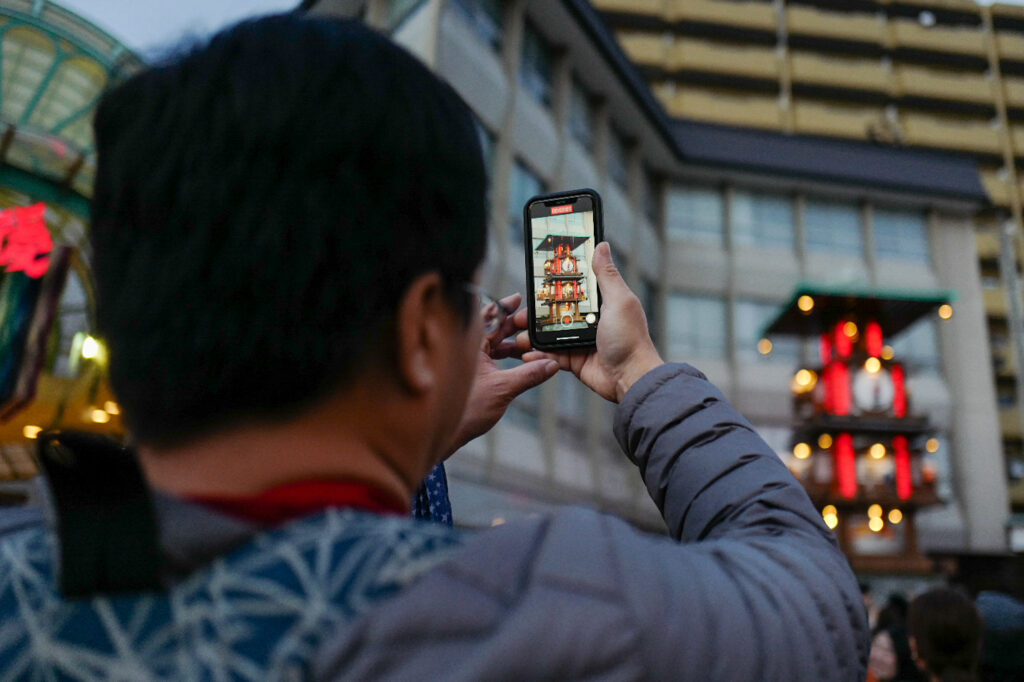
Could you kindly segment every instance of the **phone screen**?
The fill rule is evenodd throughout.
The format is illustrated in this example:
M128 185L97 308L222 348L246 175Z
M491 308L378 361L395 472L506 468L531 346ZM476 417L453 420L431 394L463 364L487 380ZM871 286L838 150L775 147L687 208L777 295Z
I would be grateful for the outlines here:
M557 347L592 346L595 342L600 306L596 277L591 266L594 252L600 233L600 220L596 197L588 193L530 202L529 209L528 244L530 248L527 258L531 260L531 335L535 347Z

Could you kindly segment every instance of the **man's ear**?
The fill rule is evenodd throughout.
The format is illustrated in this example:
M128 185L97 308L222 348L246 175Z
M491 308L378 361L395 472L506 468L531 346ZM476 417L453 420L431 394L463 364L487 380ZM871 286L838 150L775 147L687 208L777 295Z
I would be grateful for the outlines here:
M428 272L414 279L401 298L396 313L396 372L402 385L413 393L425 393L437 385L441 368L439 364L442 360L444 347L449 341L447 330L451 323L451 314L440 275L436 272Z

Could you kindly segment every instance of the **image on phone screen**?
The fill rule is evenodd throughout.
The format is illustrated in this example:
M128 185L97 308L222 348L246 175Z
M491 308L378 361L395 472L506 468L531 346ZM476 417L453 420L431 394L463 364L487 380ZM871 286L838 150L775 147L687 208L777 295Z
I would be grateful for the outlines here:
M571 202L558 205L533 204L530 208L530 239L533 262L534 331L557 344L571 344L593 340L598 321L600 304L597 292L597 282L591 266L594 250L596 246L594 205L591 197L583 195Z

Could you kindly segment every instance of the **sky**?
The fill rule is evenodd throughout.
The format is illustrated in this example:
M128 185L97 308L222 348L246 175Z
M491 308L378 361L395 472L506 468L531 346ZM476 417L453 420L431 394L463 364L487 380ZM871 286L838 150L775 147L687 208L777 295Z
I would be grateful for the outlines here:
M56 0L58 4L87 19L145 57L170 48L185 38L207 35L224 26L248 16L293 9L301 0Z
M182 38L202 36L246 16L291 9L298 5L301 0L56 0L60 4L88 19L120 40L143 56L157 54L179 42ZM1024 5L1024 0L997 0L1004 3ZM980 0L982 4L992 4L993 0Z

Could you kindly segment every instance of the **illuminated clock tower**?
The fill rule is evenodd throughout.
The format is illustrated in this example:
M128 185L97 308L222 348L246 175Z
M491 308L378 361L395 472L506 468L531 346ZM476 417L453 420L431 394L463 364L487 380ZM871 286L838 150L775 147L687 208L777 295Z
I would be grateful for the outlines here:
M855 571L885 573L929 572L932 562L918 553L914 515L920 507L938 503L935 468L926 461L925 454L937 451L940 444L927 417L914 414L907 384L907 368L888 343L921 319L933 313L946 320L952 315L950 291L914 293L868 290L846 291L801 285L781 313L766 327L765 338L788 335L814 339L818 347L818 361L799 369L793 377L793 456L790 467L821 511L826 524L834 530Z

